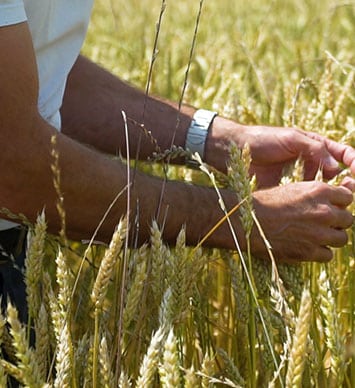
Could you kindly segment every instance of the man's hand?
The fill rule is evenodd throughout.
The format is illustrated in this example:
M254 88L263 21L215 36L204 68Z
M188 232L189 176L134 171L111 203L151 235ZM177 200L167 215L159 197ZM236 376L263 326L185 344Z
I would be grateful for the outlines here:
M305 180L313 180L318 169L322 169L324 178L331 179L341 171L339 163L350 168L351 173L355 176L355 151L352 147L340 144L315 133L306 132L296 128L287 128L256 126L243 126L222 118L216 118L211 131L207 152L207 162L222 170L225 170L228 146L230 141L234 141L239 147L243 147L247 142L250 146L252 158L251 174L256 174L259 188L275 186L279 183L284 168L301 156L305 163Z
M345 208L353 201L353 194L348 188L340 186L336 187L324 183L311 181L313 182L301 182L259 191L254 194L254 203L256 214L268 239L271 244L274 255L277 261L293 262L302 261L317 261L324 262L329 261L332 257L331 247L340 247L346 244L347 238L346 229L352 225L353 217ZM265 258L269 257L264 243L260 237L259 232L255 228L252 234L252 251L255 256Z

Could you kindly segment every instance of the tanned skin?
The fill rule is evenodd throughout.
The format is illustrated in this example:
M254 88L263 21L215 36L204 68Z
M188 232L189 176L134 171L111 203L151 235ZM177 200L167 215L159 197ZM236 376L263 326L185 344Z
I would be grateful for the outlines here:
M194 245L224 216L219 207L215 190L179 182L162 181L136 171L129 174L133 179L128 186L127 166L111 155L126 154L126 140L122 110L128 117L130 156L146 159L156 148L132 120L145 125L163 151L173 144L183 146L194 109L185 105L179 113L175 103L145 96L142 92L122 81L83 57L79 57L70 74L62 107L62 132L58 133L40 115L37 108L38 92L38 75L31 38L27 23L0 28L0 51L7 54L0 57L0 141L2 145L0 163L3 167L0 189L0 204L15 213L24 213L32 222L44 207L50 232L57 233L61 225L56 208L57 197L53 186L51 139L56 133L61 175L61 186L67 218L67 232L71 239L89 239L108 208L118 193L122 192L99 231L97 238L108 242L119 219L127 213L127 196L129 191L132 225L134 217L139 218L138 243L148 240L150 223L156 218L164 225L164 239L173 243L182 226L186 226L187 242ZM233 140L239 147L249 142L253 159L251 173L257 173L259 189L254 195L254 204L257 215L272 246L276 259L290 262L304 260L327 261L333 256L329 247L342 247L347 241L346 230L352 223L352 215L345 209L352 202L355 185L353 178L347 178L339 188L312 180L320 165L328 179L340 172L336 162L342 162L355 174L355 150L317 135L292 128L247 127L218 116L214 121L206 143L206 162L223 171L226 167L228 143ZM301 153L305 161L305 182L280 187L276 186L280 178L283 166L297 159ZM236 248L228 227L225 222L205 243L210 246L231 249ZM251 238L253 253L260 257L267 257L265 246L257 231L253 230ZM231 218L242 248L245 248L245 238L236 213ZM234 193L223 189L222 195L229 210L238 204Z

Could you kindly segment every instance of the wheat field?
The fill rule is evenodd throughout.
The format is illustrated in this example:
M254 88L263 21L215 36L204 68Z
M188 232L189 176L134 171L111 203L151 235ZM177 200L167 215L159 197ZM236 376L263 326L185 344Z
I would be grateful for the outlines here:
M0 314L0 386L5 388L10 376L26 387L283 387L351 388L355 386L355 228L348 229L349 241L345 247L334 250L334 260L327 264L305 263L296 265L272 264L251 256L250 252L227 251L186 246L184 229L179 235L174 247L164 244L158 224L152 222L150 243L137 249L126 249L126 219L122 219L112 233L112 241L108 247L68 242L63 231L59 237L49 235L46 229L45 214L41 214L29 232L25 275L30 321L25 325L19 321L16 309L11 305ZM296 126L321 133L341 142L355 146L355 1L280 0L219 1L97 0L83 53L126 80L144 89L149 85L150 93L204 108L217 110L221 114L247 124ZM228 175L217 174L204 165L201 172L171 166L168 177L189 180L229 187L244 201L240 212L243 225L247 233L254 221L250 198L254 185L247 173L250 160L248 149L238 150L231 146ZM283 177L281 184L302 180L302 161L298 160ZM53 142L53 181L60 197L58 156ZM140 166L151 173L161 174L157 161ZM64 221L66 208L59 199L58 207ZM34 332L35 341L30 346L30 338ZM337 185L340 178L328 183ZM187 89L182 88L187 78Z

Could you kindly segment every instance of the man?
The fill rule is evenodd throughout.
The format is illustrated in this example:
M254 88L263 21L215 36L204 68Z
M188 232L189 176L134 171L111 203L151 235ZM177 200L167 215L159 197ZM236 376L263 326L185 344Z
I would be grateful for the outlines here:
M50 232L57 233L61 225L56 208L57 195L53 186L51 139L57 133L56 148L59 154L61 183L67 219L67 234L74 239L89 239L108 208L121 192L99 231L98 240L109 241L115 226L122 215L127 214L128 192L132 225L135 219L139 220L139 242L147 241L150 225L155 216L164 226L164 237L167 242L173 242L182 226L186 225L187 243L196 244L222 217L215 190L177 182L165 182L138 172L127 174L127 167L106 154L125 154L128 141L131 157L147 158L155 149L148 138L140 136L139 126L128 121L129 139L125 135L125 127L121 112L138 123L142 122L144 113L144 125L152 134L163 151L172 145L196 147L206 162L221 170L225 169L228 145L232 140L240 147L249 142L253 159L251 172L256 173L260 189L254 195L254 204L257 215L272 246L276 259L291 261L307 260L326 261L332 258L330 247L342 247L347 241L346 230L352 223L352 216L345 208L351 203L355 182L348 177L340 187L332 187L324 183L312 181L318 168L322 165L325 178L331 178L339 172L338 162L345 164L355 174L355 150L317 135L290 128L247 127L208 112L199 111L196 116L198 144L193 144L196 122L191 121L196 112L192 107L184 106L180 114L175 104L144 96L142 92L128 85L79 55L89 18L92 0L0 0L0 142L1 146L0 161L2 174L0 188L0 206L25 215L33 222L44 207ZM278 182L284 165L297 159L301 154L305 161L305 182L278 187ZM209 246L235 249L228 226L225 222L206 242ZM267 257L266 245L255 229L251 235L253 253L260 257ZM246 243L237 213L230 217L243 249ZM222 195L229 210L237 203L234 192L223 190ZM10 225L2 222L2 229L9 229Z

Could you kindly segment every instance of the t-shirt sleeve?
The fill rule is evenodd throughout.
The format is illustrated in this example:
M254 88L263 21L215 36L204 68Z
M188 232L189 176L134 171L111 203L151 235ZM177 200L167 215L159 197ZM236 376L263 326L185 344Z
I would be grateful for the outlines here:
M27 19L23 0L0 0L0 27L15 24L26 21Z

